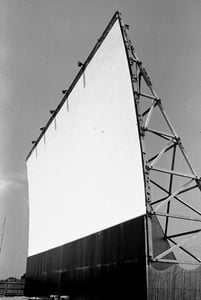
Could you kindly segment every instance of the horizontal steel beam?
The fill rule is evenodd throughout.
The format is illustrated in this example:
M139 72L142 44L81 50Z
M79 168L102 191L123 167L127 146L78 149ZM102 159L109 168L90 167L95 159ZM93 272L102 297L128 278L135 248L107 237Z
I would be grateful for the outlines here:
M198 230L187 231L189 232L183 232L176 234L167 236L166 238L169 239L182 236L191 234L196 233L201 231L201 229L196 229Z
M198 218L189 217L180 215L172 214L173 213L169 214L161 212L152 212L153 215L161 216L162 217L166 217L185 220L189 221L200 222L201 222L201 217L200 219Z
M155 262L159 262L173 264L181 264L196 265L201 265L201 263L197 262L193 261L195 262L181 260L177 260L165 259L154 259L154 258L150 261Z
M146 168L149 168L147 169L163 173L171 174L177 176L188 178L191 178L196 180L200 179L199 180L201 179L199 178L195 175L191 174L187 174L173 171L171 170L160 168L150 167L152 166L147 165Z
M150 99L158 101L160 101L160 99L156 97L152 96L154 95L149 95L144 93L135 91L135 95L136 93L139 97L140 96Z
M168 137L172 139L177 139L177 137L167 133L162 132L157 130L153 130L153 129L148 128L145 130L154 134L158 135L162 137Z

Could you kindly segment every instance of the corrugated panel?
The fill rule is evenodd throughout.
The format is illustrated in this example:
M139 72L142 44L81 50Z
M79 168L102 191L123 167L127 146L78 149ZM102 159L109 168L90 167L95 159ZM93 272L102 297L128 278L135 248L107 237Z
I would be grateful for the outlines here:
M146 273L144 215L137 218L89 236L28 258L26 277L25 294L31 296L36 296L56 294L72 295L73 299L77 299L81 296L85 299L123 299L127 299L131 295L136 296L140 291L141 299L146 299Z

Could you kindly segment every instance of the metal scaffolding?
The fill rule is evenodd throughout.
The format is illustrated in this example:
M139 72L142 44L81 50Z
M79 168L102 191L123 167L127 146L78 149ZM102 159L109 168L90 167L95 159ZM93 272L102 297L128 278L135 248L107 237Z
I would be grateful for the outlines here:
M176 133L164 109L161 101L154 89L151 81L144 67L142 62L138 57L128 35L129 26L124 24L120 13L117 13L121 28L128 60L134 97L134 103L136 111L142 154L143 169L144 173L147 228L148 254L148 262L184 263L197 264L201 264L201 259L191 251L184 247L201 232L201 225L197 227L201 221L201 211L192 204L192 197L186 199L190 191L197 189L199 193L201 189L201 178L197 176L186 154L180 138ZM152 228L152 220L154 214L159 218L163 218L163 230L164 234L163 238L170 244L170 248L155 256L153 251ZM185 259L176 259L174 260L166 258L166 255L178 248L189 257L190 261ZM190 230L182 230L175 226L174 230L171 230L170 221L191 222ZM173 204L178 203L187 210L187 214L180 214ZM161 132L161 127L155 120L158 116L166 129ZM154 119L156 130L151 124ZM148 150L153 150L153 143L155 148L153 153ZM164 164L169 166L164 168Z

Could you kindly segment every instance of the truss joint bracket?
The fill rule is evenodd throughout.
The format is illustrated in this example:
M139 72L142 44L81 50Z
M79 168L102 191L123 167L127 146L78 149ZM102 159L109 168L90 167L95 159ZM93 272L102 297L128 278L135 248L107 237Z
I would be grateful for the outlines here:
M142 66L142 61L138 60L136 60L136 63L140 66Z
M152 166L151 166L147 163L146 162L145 168L148 173L152 168Z
M161 104L161 99L157 97L156 96L155 100L157 104Z
M151 218L152 218L153 214L154 216L154 211L150 208L147 207L147 211L146 209L147 213L147 216Z
M177 136L176 135L174 139L176 140L177 144L181 144L181 138Z
M134 75L132 77L132 82L137 82L137 77L138 76ZM138 95L139 97L139 93L138 92L134 92Z
M153 263L154 261L154 260L153 256L149 255L148 258L148 263Z
M131 67L134 63L138 63L138 61L134 58L131 56L129 56L129 61L131 65Z

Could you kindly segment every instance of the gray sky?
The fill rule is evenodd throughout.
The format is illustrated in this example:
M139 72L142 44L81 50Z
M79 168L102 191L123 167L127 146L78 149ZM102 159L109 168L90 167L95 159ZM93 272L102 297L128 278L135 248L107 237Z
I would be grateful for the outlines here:
M9 276L20 276L24 273L27 248L28 216L28 202L25 158L31 148L31 141L37 138L40 132L39 128L49 120L49 109L55 108L62 98L61 90L68 88L78 71L76 64L77 59L84 61L116 10L120 10L123 15L124 21L130 25L130 37L140 58L143 62L151 78L153 84L177 132L181 137L187 153L197 172L201 175L201 164L200 160L201 146L201 122L200 118L201 104L201 6L200 0L94 0L0 0L0 136L1 140L0 149L0 233L1 235L3 221L6 216L6 224L2 250L0 254L0 278L5 278Z

